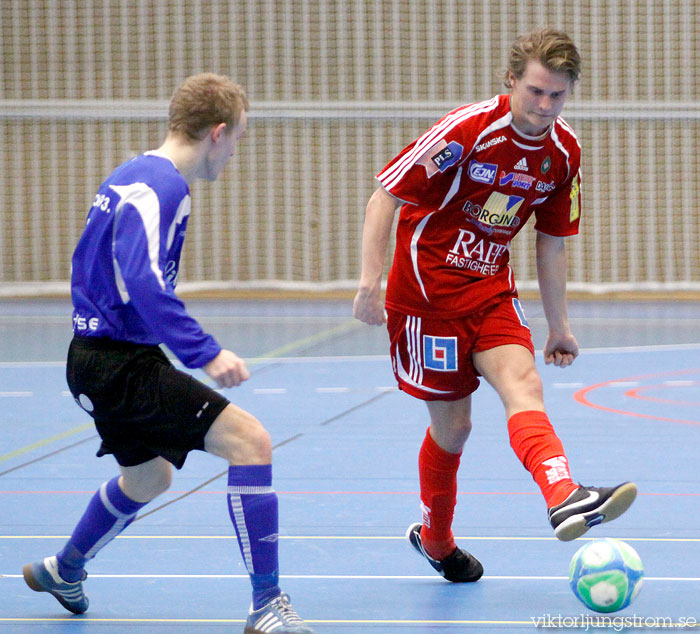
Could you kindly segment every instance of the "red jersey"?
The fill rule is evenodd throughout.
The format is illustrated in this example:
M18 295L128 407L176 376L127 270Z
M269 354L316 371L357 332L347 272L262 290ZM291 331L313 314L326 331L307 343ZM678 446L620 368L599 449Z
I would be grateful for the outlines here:
M499 95L490 100L460 107L446 115L390 162L377 176L382 186L402 202L398 223L394 258L388 280L386 305L395 310L417 316L441 315L446 320L470 313L503 292L516 292L509 263L510 242L534 212L536 230L554 236L566 236L578 233L580 210L580 146L574 132L562 118L557 118L546 134L540 137L527 137L513 127L508 95Z

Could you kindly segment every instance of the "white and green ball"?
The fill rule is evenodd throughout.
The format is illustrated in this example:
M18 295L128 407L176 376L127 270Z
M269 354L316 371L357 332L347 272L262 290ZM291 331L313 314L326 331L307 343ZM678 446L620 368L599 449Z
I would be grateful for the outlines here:
M581 547L572 557L569 570L569 582L574 595L589 608L599 612L614 612L627 607L640 591L643 581L644 574L642 562L636 551L624 541L608 538L593 540Z

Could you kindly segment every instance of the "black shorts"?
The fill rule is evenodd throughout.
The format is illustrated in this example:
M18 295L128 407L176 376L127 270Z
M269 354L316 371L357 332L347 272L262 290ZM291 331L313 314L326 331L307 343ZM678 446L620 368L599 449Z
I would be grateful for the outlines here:
M179 469L183 466L189 450L204 450L204 438L212 423L229 403L227 399L190 375L175 368L159 347L99 338L74 337L69 348L67 364L67 380L69 388L77 403L93 417L102 443L97 455L113 454L121 466L137 466L160 455Z

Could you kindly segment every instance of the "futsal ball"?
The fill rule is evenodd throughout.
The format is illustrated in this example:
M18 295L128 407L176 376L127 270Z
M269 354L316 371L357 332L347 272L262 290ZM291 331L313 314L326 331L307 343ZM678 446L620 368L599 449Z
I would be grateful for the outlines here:
M589 608L598 612L614 612L627 607L640 591L643 581L644 574L642 562L636 551L624 541L608 538L603 538L586 543L572 557L569 570L569 582L572 590L576 597Z

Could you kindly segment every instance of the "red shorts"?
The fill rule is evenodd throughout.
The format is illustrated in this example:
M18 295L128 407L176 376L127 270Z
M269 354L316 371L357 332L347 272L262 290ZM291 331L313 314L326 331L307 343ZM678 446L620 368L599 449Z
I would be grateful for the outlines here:
M530 331L521 306L516 296L508 295L501 301L479 312L455 319L444 320L406 315L389 309L387 326L391 342L390 351L393 369L400 389L422 400L457 400L467 396L476 390L479 384L478 373L473 365L472 354L503 345L516 344L524 346L534 355L534 348Z

